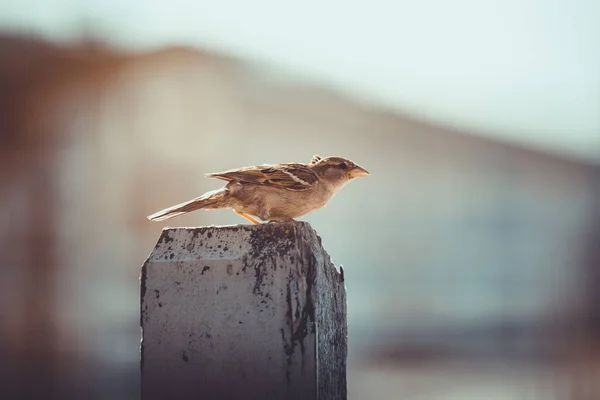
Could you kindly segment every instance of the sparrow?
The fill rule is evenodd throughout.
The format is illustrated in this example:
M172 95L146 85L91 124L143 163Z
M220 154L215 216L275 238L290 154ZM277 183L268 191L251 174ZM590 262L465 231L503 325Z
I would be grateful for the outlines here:
M150 221L160 221L201 209L216 209L231 208L237 214L256 224L261 223L252 216L264 221L277 222L287 222L324 207L341 188L352 179L371 175L368 171L349 160L341 157L330 157L322 158L316 154L309 164L295 163L286 163L271 165L250 166L218 173L210 173L205 176L223 180L228 182L223 188L208 192L199 197L157 212L147 217Z

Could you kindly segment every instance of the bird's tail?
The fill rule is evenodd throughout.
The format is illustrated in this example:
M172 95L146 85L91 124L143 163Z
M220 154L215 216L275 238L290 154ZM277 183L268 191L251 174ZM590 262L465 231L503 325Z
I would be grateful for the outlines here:
M157 212L147 217L151 221L161 221L183 214L200 209L205 208L212 209L228 207L228 191L223 188L206 193L197 198L191 200L165 209Z

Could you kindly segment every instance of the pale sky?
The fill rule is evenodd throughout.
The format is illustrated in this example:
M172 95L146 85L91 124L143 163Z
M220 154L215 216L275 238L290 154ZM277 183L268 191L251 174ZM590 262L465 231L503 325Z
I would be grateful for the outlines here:
M517 142L600 163L600 0L463 0L329 1L307 0L287 4L280 0L126 0L3 0L0 4L0 27L38 32L57 38L68 38L79 30L83 20L90 22L115 44L135 48L153 48L167 44L205 46L279 68L304 79L311 79L341 90L355 98L479 134Z

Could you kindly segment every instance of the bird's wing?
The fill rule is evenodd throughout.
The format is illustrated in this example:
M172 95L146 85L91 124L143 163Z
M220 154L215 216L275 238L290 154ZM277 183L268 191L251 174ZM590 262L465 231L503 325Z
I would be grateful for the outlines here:
M304 164L290 163L284 164L268 165L248 167L217 173L206 174L207 176L220 179L231 182L232 181L243 183L266 185L296 191L302 191L310 189L314 183L318 182L318 178L309 166Z

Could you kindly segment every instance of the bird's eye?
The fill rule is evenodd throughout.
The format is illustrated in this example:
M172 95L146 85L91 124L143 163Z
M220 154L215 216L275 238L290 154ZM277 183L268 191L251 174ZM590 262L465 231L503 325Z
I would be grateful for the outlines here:
M347 170L347 165L345 163L342 163L338 164L338 167L345 170L346 168Z

